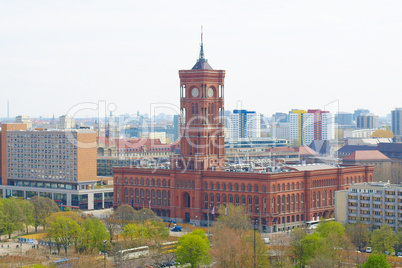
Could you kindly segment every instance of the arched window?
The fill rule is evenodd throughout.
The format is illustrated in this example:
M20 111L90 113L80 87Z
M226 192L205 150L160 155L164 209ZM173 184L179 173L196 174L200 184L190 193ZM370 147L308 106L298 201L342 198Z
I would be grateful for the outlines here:
M226 194L224 194L222 195L222 199L223 205L227 206L226 205L227 201L226 196Z
M132 187L130 190L130 201L132 205L134 202L134 191Z
M137 187L135 190L135 203L138 204L139 204L139 190Z
M291 184L287 183L287 190L290 190L290 185Z
M328 205L331 206L332 205L331 198L332 191L330 190L329 189L328 201Z
M119 183L119 179L120 178L116 177L116 182L117 186Z
M299 210L299 194L297 194L296 197L296 210Z
M155 186L155 179L152 179L151 184L153 186Z
M157 186L160 187L161 185L160 179L158 179L157 182ZM176 186L179 187L179 184Z
M236 182L235 186L235 190L238 191L239 191L239 186Z
M326 205L326 192L324 189L322 196L322 203L325 208Z
M126 176L125 181L125 185L128 185L128 178Z
M210 184L210 189L213 190L214 190L214 185L212 181Z
M280 190L280 185L278 183L277 188L277 192L281 191Z
M245 185L243 183L241 186L241 189L244 193L245 189Z
M266 193L266 185L263 185L263 193Z
M301 182L301 189L304 189L304 182Z
M280 213L281 211L281 201L280 196L277 196L277 212Z
M214 194L211 193L210 196L210 203L212 209L215 205L214 198Z
M251 184L248 184L248 192L251 192L252 191L252 187Z
M248 210L249 212L253 212L252 207L252 197L250 196L248 196Z
M229 191L232 191L232 185L233 184L229 183Z
M126 189L125 187L125 203L128 203L129 202L128 197L129 199L128 191L127 187ZM126 179L127 181L127 178Z
M314 191L313 193L312 200L313 205L312 203L314 209L316 206L315 207L316 202L315 204L316 199L316 195Z
M243 194L241 197L243 207L244 206L245 208L246 204L246 198Z
M260 210L259 205L259 198L260 197L256 196L254 198L254 210L257 214L258 213L260 212L259 208Z
M144 184L144 180L145 179L141 178L141 183L142 187Z
M130 184L133 185L133 178L130 178Z
M282 191L285 191L285 184L282 184Z
M235 205L239 205L239 196L237 195L235 195Z
M163 190L163 205L166 206L167 206L167 194L166 190Z
M258 193L258 185L256 184L254 188L256 188L253 190L256 190L254 191Z
M161 191L159 190L157 190L157 201L158 199L157 204L160 205L161 205Z
M286 210L286 204L285 201L286 203L285 196L286 195L283 195L282 198L282 211L285 212Z
M304 209L304 195L302 192L300 201L301 205L301 209Z
M295 189L295 185L296 184L292 183L292 188L290 189L294 190Z
M272 192L275 192L275 185L273 185L272 188Z
M318 192L317 195L317 207L320 207L320 192Z
M204 184L204 189L207 190L208 188L208 183L206 181Z
M232 204L233 204L233 197L230 193L229 195L229 203Z
M204 208L207 209L208 209L208 195L206 192L204 195Z
M139 183L139 181L137 177L135 180L135 184L138 185Z
M291 200L291 206L293 211L295 211L295 196L293 193Z
M220 194L217 194L216 197L217 207L221 206L220 205L220 200L221 202L220 198Z
M155 196L156 198L155 191L156 190L152 190L151 194L152 196L152 205L156 205L156 199Z
M287 211L290 211L291 210L290 205L290 195L287 195Z
M296 189L299 190L299 182L297 182L296 185Z
M147 177L146 182L146 186L149 186L149 179Z
M166 180L163 180L163 187L166 187Z
M220 184L219 181L216 185L217 190L220 190Z
M223 190L225 191L226 189L226 184L224 182L222 185Z

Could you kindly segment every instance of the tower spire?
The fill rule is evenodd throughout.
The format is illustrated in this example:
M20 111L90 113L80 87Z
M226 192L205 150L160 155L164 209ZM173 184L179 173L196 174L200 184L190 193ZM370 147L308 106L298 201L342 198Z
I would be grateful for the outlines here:
M199 59L204 59L204 55L203 44L203 26L201 26L201 37L200 52Z

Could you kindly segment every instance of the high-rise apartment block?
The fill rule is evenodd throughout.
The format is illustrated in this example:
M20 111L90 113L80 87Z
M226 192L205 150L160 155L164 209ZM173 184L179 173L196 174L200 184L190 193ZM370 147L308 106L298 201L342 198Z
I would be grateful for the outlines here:
M74 119L72 117L68 117L65 115L63 115L59 117L59 120L57 124L57 129L62 129L62 130L66 129L70 129L74 128L75 122L74 124Z
M356 117L356 122L357 128L362 129L375 129L379 127L379 117L372 114L367 114L363 115L360 115Z
M0 192L3 198L14 196L22 198L30 198L34 196L46 196L56 201L62 207L70 207L84 209L101 208L107 206L108 198L110 203L113 195L111 188L105 189L94 189L97 181L96 164L97 153L96 140L96 133L89 130L72 130L68 131L54 130L27 130L27 124L11 124L1 124L0 148L1 178Z
M315 110L293 110L289 113L290 125L290 141L292 144L303 145L308 145L314 140L328 140L333 139L333 125L334 127L332 114L327 111L322 111L317 109Z
M232 139L245 138L256 138L261 137L261 118L260 114L259 114L254 111L240 110L234 110L230 118L231 119L230 130L230 136Z
M353 125L353 115L352 113L340 112L336 114L335 115L335 123L339 125L349 125L347 126Z
M402 134L402 108L396 108L396 109L392 111L392 132L393 132L395 136L401 136Z

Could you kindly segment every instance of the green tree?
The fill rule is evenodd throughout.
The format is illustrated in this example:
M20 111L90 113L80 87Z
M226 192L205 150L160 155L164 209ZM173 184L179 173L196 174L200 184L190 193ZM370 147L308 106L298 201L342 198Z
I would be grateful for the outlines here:
M371 243L373 250L379 253L384 253L385 251L392 252L393 252L393 247L396 243L396 236L391 227L390 228L387 224L383 224L380 229L377 229L372 232Z
M48 227L47 236L55 242L58 250L60 253L60 249L63 245L67 256L68 244L73 243L77 244L79 238L82 232L80 225L76 221L72 219L62 215L58 215L56 218L52 217L48 223Z
M84 222L82 227L83 231L89 233L89 236L90 240L88 241L91 247L99 250L102 251L104 247L103 242L105 240L109 241L110 237L109 233L107 231L105 226L102 222L102 221L96 218L89 218L84 221Z
M305 264L303 260L305 253L305 244L303 243L303 239L308 235L300 228L295 228L290 234L290 240L291 250L294 262L297 267L303 267L306 263Z
M128 238L132 240L142 237L146 238L147 234L147 231L145 227L139 224L130 223L124 226L123 235L126 238Z
M300 258L299 263L300 261L301 266L304 266L314 257L317 250L320 246L323 238L319 234L315 232L314 234L308 235L301 239L301 243L303 248L304 253Z
M22 211L22 221L25 226L27 234L29 230L28 229L29 226L34 224L34 214L33 216L34 207L32 203L26 200L21 199L17 199L17 202L20 207Z
M362 266L362 268L391 268L391 266L388 262L385 255L381 254L370 254L369 258L367 260Z
M336 234L340 239L345 233L345 228L341 223L333 221L323 221L325 222L320 222L316 230L320 235L321 236L325 238L329 236L329 234Z
M39 226L41 226L45 228L46 224L46 220L52 213L59 212L60 210L57 204L52 200L48 198L44 197L34 196L29 200L33 205L33 224L35 228L35 232L37 232L38 225Z
M225 211L225 213L221 213L219 217L218 216L216 225L218 229L220 225L224 225L225 226L236 230L241 229L245 230L250 228L251 224L251 220L249 216L247 214L242 206L235 206L232 204L228 204L226 208L221 207L223 208L220 209Z
M188 263L194 268L201 264L208 264L211 262L211 258L209 254L209 250L210 244L208 239L204 231L200 229L197 229L192 232L179 238L179 244L176 250L176 259L179 263L184 264Z
M124 229L124 226L128 224L137 219L137 216L138 212L134 210L134 208L129 205L125 204L123 204L116 208L115 212L114 210L114 215L118 218L120 223L121 229Z
M345 231L348 236L351 240L351 241L355 246L355 247L360 249L361 250L367 246L370 237L370 233L366 225L361 223L358 219L355 224L347 224L345 227Z
M4 200L3 199L3 204L1 208L1 227L3 231L4 232L9 235L9 238L11 238L11 235L14 231L19 230L23 227L23 223L24 217L22 208L20 207L18 202L16 198L11 197Z

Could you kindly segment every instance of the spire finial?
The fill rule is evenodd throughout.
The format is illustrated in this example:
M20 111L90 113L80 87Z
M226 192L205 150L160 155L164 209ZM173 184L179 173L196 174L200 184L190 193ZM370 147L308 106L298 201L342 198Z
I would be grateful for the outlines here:
M201 46L200 50L200 54L199 59L204 59L203 43L203 27L201 24L201 43L200 47Z

